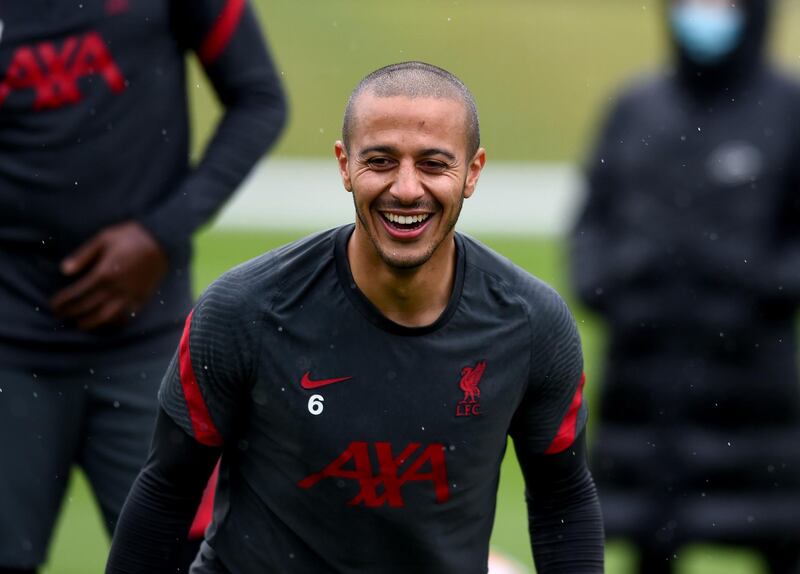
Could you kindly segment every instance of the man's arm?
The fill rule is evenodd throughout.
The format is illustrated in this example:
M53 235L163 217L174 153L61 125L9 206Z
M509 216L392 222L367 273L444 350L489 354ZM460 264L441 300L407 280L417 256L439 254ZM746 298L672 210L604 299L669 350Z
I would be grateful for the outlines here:
M222 275L206 290L188 317L176 352L163 379L159 393L160 409L149 459L133 486L115 531L107 573L175 573L176 554L186 538L206 484L225 444L236 444L238 437L245 431L242 414L247 407L255 369L254 361L260 356L260 339L263 334L260 306L252 300L254 296L264 296L261 284L254 284L247 268L241 267Z
M580 338L572 315L563 300L551 289L540 289L529 294L531 306L537 312L529 314L531 333L530 377L525 394L515 413L509 430L526 483L531 539L535 563L539 574L598 574L603 572L603 526L594 485L586 464L584 435L588 414L583 394L585 380Z
M117 525L106 570L106 574L175 574L180 563L180 550L187 535L207 481L220 455L221 448L205 446L190 436L161 409L158 416L150 453L146 464L131 489Z
M124 221L98 231L61 262L61 271L75 281L54 295L50 302L57 317L75 321L79 328L87 330L123 324L150 300L170 265L182 260L191 235L217 212L257 162L275 142L286 121L287 105L280 79L252 9L245 0L172 0L176 33L181 45L196 52L225 110L199 165L151 211L134 220Z
M275 142L286 122L287 104L280 78L253 10L247 0L172 0L178 38L182 44L196 53L225 111L199 164L168 197L150 213L141 218L140 222L170 254L221 207L257 162Z
M525 449L517 448L517 455L525 478L530 532L535 563L538 574L591 574L603 572L603 541L604 537L600 507L594 483L586 463L584 431L580 433L571 447L561 453L553 455L539 455L527 453Z

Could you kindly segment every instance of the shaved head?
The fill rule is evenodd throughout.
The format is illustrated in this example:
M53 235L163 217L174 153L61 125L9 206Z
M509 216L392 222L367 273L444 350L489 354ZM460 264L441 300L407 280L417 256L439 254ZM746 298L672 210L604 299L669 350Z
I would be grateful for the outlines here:
M349 145L357 114L357 101L362 93L367 92L381 98L401 96L409 98L424 98L447 99L461 102L465 109L465 116L468 158L473 156L480 146L480 136L478 116L474 98L464 83L448 71L430 64L416 61L409 61L390 65L379 69L366 76L356 87L351 94L345 110L342 131L342 142L348 151Z

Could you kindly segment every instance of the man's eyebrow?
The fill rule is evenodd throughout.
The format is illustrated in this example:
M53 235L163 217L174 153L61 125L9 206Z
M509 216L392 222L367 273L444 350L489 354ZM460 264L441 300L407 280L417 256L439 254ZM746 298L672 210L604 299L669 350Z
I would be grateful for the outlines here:
M397 150L390 146L380 145L378 146L372 146L359 150L359 157L363 157L371 153L386 153L391 155L396 153Z
M455 161L457 159L454 154L446 150L439 148L429 148L422 151L419 155L424 157L437 155L441 155L445 157L451 161Z
M372 153L384 153L392 155L398 154L395 147L383 145L378 145L376 146L372 146L359 150L358 157L364 157ZM418 156L423 157L428 157L437 155L441 155L451 161L455 161L457 159L454 154L446 150L439 148L428 148L419 152Z

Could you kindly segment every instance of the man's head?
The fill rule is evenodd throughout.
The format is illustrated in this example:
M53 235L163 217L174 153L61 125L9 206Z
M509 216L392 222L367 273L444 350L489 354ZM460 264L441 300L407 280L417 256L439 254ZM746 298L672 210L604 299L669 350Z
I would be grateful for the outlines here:
M342 141L348 150L354 125L357 120L356 108L357 100L363 93L368 92L380 97L404 96L412 99L423 98L450 99L462 102L466 113L467 137L467 154L473 156L480 146L480 133L477 109L473 96L464 83L448 71L433 65L417 61L409 61L386 66L367 75L353 90L345 108L342 130Z
M415 269L426 263L440 251L445 258L441 245L452 247L452 234L464 199L472 195L485 159L485 151L479 147L478 120L473 98L462 82L445 70L419 62L408 62L385 67L367 76L354 90L347 105L343 126L343 141L336 143L335 151L345 188L352 193L357 217L354 243L368 256L376 255L388 266L395 269Z

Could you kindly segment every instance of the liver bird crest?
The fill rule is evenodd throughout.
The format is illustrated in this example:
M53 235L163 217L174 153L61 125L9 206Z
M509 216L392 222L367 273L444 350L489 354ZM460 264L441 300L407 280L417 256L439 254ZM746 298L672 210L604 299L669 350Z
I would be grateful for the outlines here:
M462 369L461 374L460 388L464 393L464 397L463 402L475 403L480 395L480 390L478 386L486 367L486 360L481 360L473 367L467 366Z

